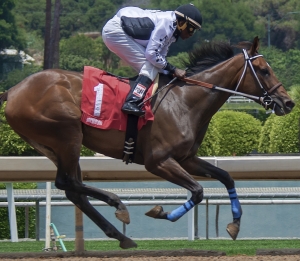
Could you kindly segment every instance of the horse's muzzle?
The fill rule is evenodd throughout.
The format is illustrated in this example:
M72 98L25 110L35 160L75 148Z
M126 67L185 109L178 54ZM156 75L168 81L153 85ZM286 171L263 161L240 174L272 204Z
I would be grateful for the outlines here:
M281 97L279 98L275 96L271 98L274 100L270 106L271 110L272 108L274 112L277 116L282 116L290 113L294 107L295 105L295 103L288 97Z

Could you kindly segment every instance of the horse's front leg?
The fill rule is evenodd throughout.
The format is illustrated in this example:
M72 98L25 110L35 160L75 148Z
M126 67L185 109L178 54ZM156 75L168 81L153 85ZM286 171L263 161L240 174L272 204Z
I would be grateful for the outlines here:
M236 239L239 232L242 213L242 209L236 192L235 185L234 181L229 174L229 173L195 156L183 162L181 165L184 169L192 175L208 177L216 179L223 183L227 189L231 203L231 208L233 216L233 222L228 224L227 229L226 229L229 234L234 241Z
M147 170L156 175L161 177L166 180L178 185L190 191L192 195L190 199L185 203L181 206L174 210L170 212L164 212L162 206L157 206L152 209L145 214L153 218L166 219L173 222L179 219L196 205L202 201L203 197L203 189L201 185L173 159L169 158L163 162L161 162L153 167L154 164L146 164L145 166Z

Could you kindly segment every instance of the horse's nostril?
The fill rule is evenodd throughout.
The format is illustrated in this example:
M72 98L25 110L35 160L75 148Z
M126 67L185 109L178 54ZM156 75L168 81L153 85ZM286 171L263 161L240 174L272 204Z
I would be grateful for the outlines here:
M286 107L292 109L293 109L293 108L295 105L295 103L291 100L289 100L285 102Z

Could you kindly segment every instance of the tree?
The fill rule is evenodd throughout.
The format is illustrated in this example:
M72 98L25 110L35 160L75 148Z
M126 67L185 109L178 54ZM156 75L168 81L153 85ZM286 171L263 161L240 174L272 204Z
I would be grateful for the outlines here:
M63 39L60 44L60 51L61 55L60 64L60 68L68 70L83 71L83 67L86 65L92 66L103 69L112 73L122 76L134 76L133 70L132 70L125 66L120 66L120 59L105 46L101 37L99 37L95 40L83 34L79 34L68 39Z
M202 0L198 8L202 11L203 19L203 29L201 33L201 37L208 40L217 39L230 40L230 42L235 43L246 40L250 41L255 36L263 37L265 34L265 29L259 25L256 21L257 20L252 11L245 3L244 1L238 1L234 3L228 1L210 0Z
M38 66L28 65L24 65L23 69L22 70L18 69L16 69L8 73L5 79L6 80L1 81L0 84L0 92L5 91L9 89L15 85L20 82L28 76L41 70L42 69Z
M211 0L203 0L199 1L194 1L194 6L198 7L203 17L203 22L201 31L196 33L193 37L185 41L179 41L171 46L169 54L173 56L180 52L188 51L192 49L195 44L203 41L220 40L228 40L233 43L237 43L246 40L250 41L257 35L262 38L265 34L265 28L256 22L256 18L253 14L252 10L242 1L236 1L233 3L229 1ZM174 10L179 6L183 4L187 4L191 1L183 1L153 0L150 2L152 3L151 7L164 10Z
M45 29L45 1L37 0L25 0L27 1L19 0L14 0L16 5L16 8L14 9L14 13L18 22L18 27L20 28L24 28L26 32L30 32L35 31L39 36L44 37Z
M60 9L61 7L60 0L55 0L54 17L53 21L53 25L51 33L50 55L50 64L51 68L59 68L59 51L60 31Z
M43 69L47 69L51 68L50 59L51 50L50 47L51 29L51 0L46 0L46 11L45 24L45 28L44 47L44 62Z
M285 53L281 50L274 47L266 48L268 47L263 47L259 50L264 56L264 57L271 66L280 82L282 82L286 89L289 90L291 86L300 83L300 74L298 73L300 70L300 66L299 62L300 58L300 50L295 49L291 49Z
M15 16L13 15L12 10L15 7L14 0L2 0L0 3L0 50L6 48L8 48L12 46L18 49L23 49L27 46L26 45L25 37L18 31L15 20Z
M61 25L61 38L69 38L72 34L80 32L99 31L101 32L102 29L107 20L111 18L115 13L119 7L120 4L125 1L96 0L91 1L81 0L76 1L70 0L64 0L62 3L62 16L60 21Z
M300 47L300 43L299 39L300 33L300 2L296 0L245 0L246 5L248 5L253 12L256 17L256 22L266 29L270 28L269 29L269 33L265 35L262 39L265 45L267 45L270 39L270 44L281 50L287 50L291 48Z
M101 68L104 65L99 61L100 53L97 47L95 40L92 39L82 34L77 35L72 37L68 39L61 40L60 45L60 54L61 52L60 67L63 69L77 71L83 71L83 66L88 65L93 66Z

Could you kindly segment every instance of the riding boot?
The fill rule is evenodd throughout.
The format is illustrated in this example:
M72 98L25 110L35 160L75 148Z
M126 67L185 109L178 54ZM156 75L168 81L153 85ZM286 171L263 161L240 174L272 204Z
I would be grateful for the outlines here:
M127 96L124 104L122 107L122 111L127 114L132 114L137 116L141 116L145 114L145 111L141 110L141 108L137 105L142 102L148 90L152 83L152 80L148 78L149 77L143 75L139 75L135 82L134 86L133 87L130 91Z

